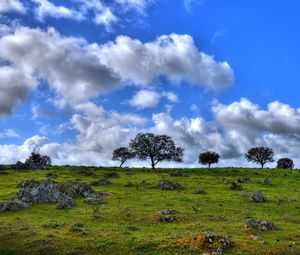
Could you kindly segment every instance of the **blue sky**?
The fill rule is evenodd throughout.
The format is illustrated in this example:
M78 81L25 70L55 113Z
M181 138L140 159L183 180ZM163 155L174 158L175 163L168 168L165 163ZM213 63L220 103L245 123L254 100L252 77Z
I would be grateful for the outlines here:
M277 159L281 157L291 157L299 165L300 134L299 73L300 36L298 32L300 4L296 1L271 1L161 0L116 0L112 1L98 0L89 1L77 0L62 1L54 0L3 0L0 5L0 119L0 163L13 163L17 160L24 160L33 148L37 148L52 157L55 164L112 165L111 154L114 148L126 145L139 132L167 133L172 136L177 144L185 148L185 161L181 166L197 166L197 156L201 151L214 150L221 154L221 165L249 165L244 159L244 154L252 145L273 147ZM132 161L128 165L144 164ZM167 166L179 166L168 162Z

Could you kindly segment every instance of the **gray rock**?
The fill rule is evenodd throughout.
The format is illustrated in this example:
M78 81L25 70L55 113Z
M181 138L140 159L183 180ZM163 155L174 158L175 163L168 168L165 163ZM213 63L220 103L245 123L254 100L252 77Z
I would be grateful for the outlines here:
M263 185L271 185L271 184L268 178L265 178L263 181Z
M170 209L172 210L160 210L158 213L160 214L159 219L160 222L174 222L178 219L177 218L175 214L178 212L174 209Z
M245 182L250 182L251 178L250 180L250 176L244 176L243 179Z
M177 170L173 172L169 172L169 176L172 177L182 177L183 176L181 172Z
M131 187L135 186L135 184L131 182L126 182L124 185L124 187Z
M96 205L98 204L102 204L106 203L106 202L100 199L98 199L94 197L89 197L85 198L84 202L88 204Z
M266 201L266 199L261 191L257 190L255 191L254 192L252 196L251 195L251 200L258 203L262 203Z
M166 180L160 180L158 184L156 185L162 190L180 190L184 188L178 183L174 183L170 181Z
M237 182L232 182L230 185L229 189L232 190L242 190L242 186L236 183Z
M96 176L96 175L92 170L88 169L77 169L74 171L78 174L86 176Z
M203 245L205 247L210 249L213 247L215 247L213 251L210 253L213 255L220 255L233 246L233 243L230 237L228 236L221 236L216 234L212 232L206 232L204 236Z
M92 182L91 185L94 186L98 186L109 185L113 184L106 178L103 178L98 181Z
M247 228L251 228L256 229L262 231L267 231L274 230L275 228L274 224L272 222L264 220L259 220L249 219L245 224Z
M223 183L228 185L233 183L234 181L228 179L224 181L225 182Z
M147 180L143 180L142 179L141 184L145 185L149 185L149 182L145 181Z
M13 202L0 202L0 212L9 212L21 210L29 207L29 205L28 204L21 201L15 201Z
M68 209L72 208L75 204L75 202L73 198L67 195L63 196L62 196L58 202L57 209Z

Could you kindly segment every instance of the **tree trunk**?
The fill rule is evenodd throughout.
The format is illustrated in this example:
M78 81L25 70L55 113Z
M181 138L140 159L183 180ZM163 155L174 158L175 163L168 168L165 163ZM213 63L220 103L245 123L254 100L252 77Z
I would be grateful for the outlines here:
M155 165L154 158L153 157L149 158L151 159L151 163L152 169L155 169Z
M126 161L122 161L120 165L120 168L122 168L122 166L125 162Z
M261 167L263 170L264 166L264 163L261 163Z
M211 168L211 163L207 164L209 165L209 168Z

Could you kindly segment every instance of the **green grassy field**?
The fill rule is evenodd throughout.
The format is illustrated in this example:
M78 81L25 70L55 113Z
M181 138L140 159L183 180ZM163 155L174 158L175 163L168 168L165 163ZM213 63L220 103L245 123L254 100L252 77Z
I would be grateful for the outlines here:
M300 254L300 171L265 169L180 169L185 177L168 177L169 169L158 169L154 171L149 169L132 169L133 175L126 174L124 170L109 168L90 168L96 173L97 177L86 177L74 172L74 167L52 167L48 170L19 172L9 169L7 175L0 175L0 201L9 201L13 200L19 182L26 179L45 180L48 173L52 172L57 174L56 182L76 181L86 183L97 180L109 171L117 171L122 177L118 179L110 179L112 185L96 187L93 189L112 193L104 199L108 202L100 206L90 205L83 203L83 199L76 199L76 206L69 210L56 210L56 204L40 204L21 211L0 213L0 254L31 254L174 254L204 254L199 247L179 246L180 240L192 238L207 231L211 231L223 235L230 235L235 246L224 254ZM262 191L267 199L267 203L255 203L247 200L241 196L242 191L229 190L229 186L223 183L225 179L234 179L249 175L252 181L242 183L243 188L252 191L258 189ZM273 231L261 232L254 230L245 229L244 224L249 217L273 221L277 229ZM176 223L157 222L158 211L162 209L176 209L178 217ZM178 191L164 191L154 187L161 178L180 183L185 189ZM208 194L201 195L193 194L200 188L204 188ZM124 183L130 181L136 183L137 187L124 187ZM265 177L269 178L271 185L267 186L260 183ZM249 240L251 234L259 236L261 240ZM140 184L141 180L145 180L149 182L148 186Z

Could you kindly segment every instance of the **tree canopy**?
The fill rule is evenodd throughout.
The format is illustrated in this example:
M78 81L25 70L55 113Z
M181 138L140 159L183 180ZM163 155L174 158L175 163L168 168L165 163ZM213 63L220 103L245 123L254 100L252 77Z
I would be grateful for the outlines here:
M292 160L288 158L282 158L278 160L277 163L277 168L288 169L293 169L294 167L294 165L293 160Z
M200 153L199 158L199 163L204 165L208 165L210 169L211 164L218 163L220 157L218 153L210 151L208 151L206 152Z
M256 163L261 165L261 168L264 168L264 165L269 162L273 162L274 161L273 156L274 158L274 153L272 149L268 147L253 147L255 148L251 148L245 155L246 159L250 162Z
M122 167L122 166L126 161L135 157L135 155L129 148L125 147L122 147L115 149L113 152L112 160L119 161L121 162L120 167Z
M129 147L136 157L141 160L145 160L150 159L153 170L157 164L162 161L170 161L183 162L184 149L180 147L176 147L174 141L170 136L164 135L156 135L152 133L139 133L130 143Z

